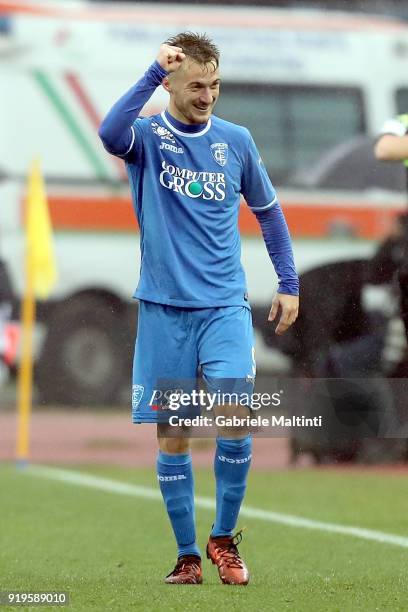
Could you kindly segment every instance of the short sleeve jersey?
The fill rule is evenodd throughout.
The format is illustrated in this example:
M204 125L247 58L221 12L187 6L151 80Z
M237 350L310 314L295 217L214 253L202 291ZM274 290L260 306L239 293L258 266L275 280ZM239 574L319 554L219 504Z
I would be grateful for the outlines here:
M152 117L137 119L133 126L135 138L126 160L134 207L140 228L141 263L140 278L134 297L144 300L181 307L198 308L237 305L248 306L245 275L241 263L241 251L238 218L241 193L253 211L266 210L274 205L276 200L275 192L249 131L245 128L223 120L214 116L197 131L187 131L189 127L175 120L166 112Z

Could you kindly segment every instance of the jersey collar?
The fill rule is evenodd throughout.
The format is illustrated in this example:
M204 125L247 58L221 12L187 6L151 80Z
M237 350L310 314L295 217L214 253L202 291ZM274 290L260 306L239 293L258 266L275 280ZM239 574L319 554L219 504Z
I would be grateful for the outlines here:
M171 113L166 110L161 113L161 116L164 122L171 131L178 135L186 137L196 137L204 135L211 127L211 118L209 118L207 122L203 124L194 124L196 125L185 124L177 120L169 114Z

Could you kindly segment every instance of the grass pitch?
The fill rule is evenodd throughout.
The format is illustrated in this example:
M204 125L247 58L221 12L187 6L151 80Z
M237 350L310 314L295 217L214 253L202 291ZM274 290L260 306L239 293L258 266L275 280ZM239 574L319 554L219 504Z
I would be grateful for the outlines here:
M154 611L217 610L345 612L385 610L406 612L408 608L408 549L338 534L285 526L257 519L242 519L239 526L246 525L241 551L251 572L251 581L248 587L231 587L220 584L215 567L203 558L204 582L203 586L176 586L162 584L163 577L172 569L175 559L175 547L169 524L161 503L154 499L137 498L40 478L10 466L0 467L0 591L68 591L70 595L68 610L122 611L135 610ZM408 532L408 482L403 476L307 471L278 473L251 473L246 504L258 508L406 536ZM117 468L87 467L84 472L125 482L157 488L154 472L150 470L128 470ZM198 538L203 554L214 512L197 508ZM214 489L212 473L207 470L196 470L196 493L212 497Z

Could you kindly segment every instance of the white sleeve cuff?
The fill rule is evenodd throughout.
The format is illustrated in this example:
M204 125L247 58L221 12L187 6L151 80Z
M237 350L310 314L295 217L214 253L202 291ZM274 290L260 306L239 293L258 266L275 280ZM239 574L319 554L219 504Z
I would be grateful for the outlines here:
M275 195L274 199L271 202L264 206L258 207L254 207L250 205L249 205L252 211L261 211L266 210L273 207L277 200L277 196Z
M390 119L385 122L382 127L380 133L382 135L391 134L389 135L403 136L406 134L407 128L402 122L397 119Z

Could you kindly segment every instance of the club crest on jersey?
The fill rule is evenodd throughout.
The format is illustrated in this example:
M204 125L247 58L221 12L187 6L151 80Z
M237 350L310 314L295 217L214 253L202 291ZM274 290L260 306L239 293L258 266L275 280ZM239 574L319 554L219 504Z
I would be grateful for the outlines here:
M163 126L160 125L156 122L152 122L151 125L153 132L163 140L168 140L172 143L175 144L175 139L172 133L168 129Z
M225 166L227 162L228 154L228 144L224 143L215 143L210 146L211 152L214 159L221 167Z

